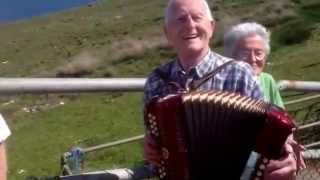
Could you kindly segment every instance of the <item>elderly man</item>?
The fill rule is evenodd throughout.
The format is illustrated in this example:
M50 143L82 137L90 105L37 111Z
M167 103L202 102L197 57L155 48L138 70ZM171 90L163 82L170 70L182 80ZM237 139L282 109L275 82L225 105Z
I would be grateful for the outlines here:
M165 13L165 24L164 31L168 41L169 45L173 47L177 55L177 57L168 63L155 69L149 76L146 83L144 93L144 102L148 103L152 97L159 96L164 96L171 93L175 93L180 90L189 88L190 83L205 76L211 72L232 60L232 59L224 57L212 51L209 46L209 42L213 35L215 27L215 22L211 14L210 8L205 0L169 0ZM240 94L254 98L263 99L263 95L254 77L254 73L249 64L240 61L225 65L212 77L198 87L198 90L221 90L240 93ZM156 142L152 137L147 128L144 146L145 157L152 165L156 166L160 164L158 146ZM289 171L278 173L273 172L269 179L291 179L295 169L287 164L278 164L277 169L286 167ZM233 177L229 172L224 179L231 179L227 177ZM213 177L215 173L222 173L220 172L212 172Z

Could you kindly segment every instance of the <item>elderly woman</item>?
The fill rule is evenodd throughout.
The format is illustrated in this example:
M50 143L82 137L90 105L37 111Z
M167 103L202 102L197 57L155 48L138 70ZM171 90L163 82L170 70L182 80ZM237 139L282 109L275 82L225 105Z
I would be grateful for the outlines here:
M270 34L265 27L257 23L253 22L249 22L243 23L234 26L225 34L224 39L224 47L225 55L234 59L244 61L251 65L255 73L257 79L264 94L264 99L267 101L284 108L284 105L281 97L276 85L276 82L270 74L263 72L268 56L270 52ZM264 180L265 179L275 179L273 178L268 178L268 176L273 177L269 174L287 174L286 171L291 171L300 169L305 168L304 160L303 160L301 151L303 150L303 147L294 140L292 136L289 137L285 146L288 156L280 160L276 161L271 161L267 166ZM257 156L253 154L248 161L248 165L252 164L252 162L256 160ZM285 163L289 166L283 166L283 168L279 168ZM292 180L296 174L293 174ZM295 158L289 157L291 156Z
M231 28L231 30L226 33L224 37L224 49L227 56L240 60L244 61L250 64L253 68L263 92L265 100L279 106L280 107L284 108L283 102L279 92L276 86L276 82L270 74L263 72L266 63L267 57L270 52L270 44L269 46L270 38L270 33L262 25L252 22L254 23L243 23L235 26Z

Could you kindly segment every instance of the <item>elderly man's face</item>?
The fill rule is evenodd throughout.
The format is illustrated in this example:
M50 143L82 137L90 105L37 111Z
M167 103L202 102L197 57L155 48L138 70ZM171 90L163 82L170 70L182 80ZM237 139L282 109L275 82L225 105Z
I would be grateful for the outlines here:
M240 39L237 45L235 53L235 57L236 59L245 61L249 63L253 68L256 75L258 75L263 71L267 57L263 41L261 37L259 35L253 34Z
M175 4L171 6L167 25L166 23L165 31L169 44L173 46L178 53L186 55L191 55L203 52L207 52L209 48L209 42L213 32L214 28L214 22L210 20L206 12L205 6L201 1L197 0L178 0Z

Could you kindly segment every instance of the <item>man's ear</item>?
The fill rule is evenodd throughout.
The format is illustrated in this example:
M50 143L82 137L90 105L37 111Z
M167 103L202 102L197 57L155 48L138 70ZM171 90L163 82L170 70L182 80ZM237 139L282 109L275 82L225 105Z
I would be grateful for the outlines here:
M166 26L163 26L163 31L168 43L168 46L171 47L172 47L172 43L170 41L170 37L169 39L168 34Z
M212 38L214 34L215 30L215 24L216 24L214 20L212 20L211 22L210 20L211 32L210 37Z

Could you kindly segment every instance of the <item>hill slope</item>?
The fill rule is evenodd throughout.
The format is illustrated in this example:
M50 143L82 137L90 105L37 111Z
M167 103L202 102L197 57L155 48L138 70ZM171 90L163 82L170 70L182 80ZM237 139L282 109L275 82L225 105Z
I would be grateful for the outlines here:
M145 77L155 66L165 62L175 54L167 47L162 31L164 1L160 0L149 1L145 0L109 0L100 1L96 4L46 17L41 17L26 21L0 25L0 76L5 77ZM1 97L2 102L1 111L8 120L13 133L8 142L10 173L9 179L21 179L32 176L53 175L59 173L59 156L74 146L86 147L136 135L143 133L141 93L100 93L98 94L66 94L36 96L28 95ZM256 20L268 26L273 32L273 38L272 51L267 71L272 73L277 79L306 80L319 81L320 59L319 51L320 43L320 4L317 0L305 2L297 0L271 0L267 1L259 0L245 0L241 1L225 0L209 1L217 21L217 30L211 46L221 53L221 36L223 31L233 23L248 20ZM117 167L132 166L142 161L141 147L139 143L103 151L88 156L85 165L86 170L97 170Z

